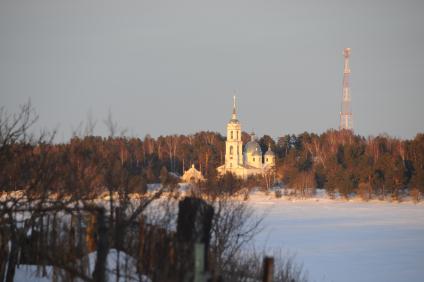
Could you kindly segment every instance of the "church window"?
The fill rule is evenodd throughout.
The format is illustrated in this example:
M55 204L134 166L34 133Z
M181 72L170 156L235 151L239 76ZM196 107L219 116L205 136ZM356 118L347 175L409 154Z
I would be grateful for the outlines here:
M239 138L239 132L237 130L236 134L237 132L237 141Z
M255 158L253 158L253 162L255 162Z
M230 155L233 155L233 146L230 146Z
M233 131L231 131L231 139L233 139Z
M266 162L268 162L268 158L266 158Z

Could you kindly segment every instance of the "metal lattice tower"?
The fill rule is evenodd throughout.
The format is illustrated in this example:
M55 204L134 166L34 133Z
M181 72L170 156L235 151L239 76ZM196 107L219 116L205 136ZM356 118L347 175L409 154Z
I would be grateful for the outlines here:
M343 53L344 55L344 65L343 88L343 95L340 116L340 129L353 130L353 117L351 109L351 98L349 84L350 71L349 64L349 59L351 52L351 48L345 48Z

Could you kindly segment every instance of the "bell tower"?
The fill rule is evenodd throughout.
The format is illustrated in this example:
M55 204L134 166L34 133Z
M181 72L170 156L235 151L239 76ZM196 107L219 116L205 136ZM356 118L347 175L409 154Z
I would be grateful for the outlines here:
M227 126L226 154L225 155L225 169L230 171L239 167L243 163L242 150L241 127L240 123L237 118L236 105L236 98L234 95L233 100L233 106L232 117Z

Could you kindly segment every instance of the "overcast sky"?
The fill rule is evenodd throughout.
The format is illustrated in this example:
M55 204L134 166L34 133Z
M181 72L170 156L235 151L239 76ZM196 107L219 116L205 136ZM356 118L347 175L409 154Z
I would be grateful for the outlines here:
M296 134L305 131L320 133L330 128L338 128L342 91L343 63L342 48L351 47L351 90L355 132L365 136L386 133L396 137L409 138L424 130L424 90L424 1L381 0L377 1L340 0L328 1L225 0L159 1L106 1L68 0L36 1L0 0L0 104L11 112L30 98L40 116L38 126L46 128L59 128L58 141L69 139L72 130L91 113L97 121L96 134L106 134L106 129L102 121L110 109L115 120L133 136L193 133L202 130L225 132L225 126L231 116L232 98L235 90L238 100L238 110L243 130L277 137L287 133Z

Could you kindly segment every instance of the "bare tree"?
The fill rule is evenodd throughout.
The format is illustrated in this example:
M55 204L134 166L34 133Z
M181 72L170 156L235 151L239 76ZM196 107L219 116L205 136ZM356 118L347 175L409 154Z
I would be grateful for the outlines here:
M0 150L4 150L5 146L13 144L20 142L31 141L31 136L28 131L29 128L35 124L38 119L38 116L33 108L30 99L28 102L24 104L19 107L18 113L14 114L8 113L2 106L0 109Z
M86 124L84 130L84 135L87 136L93 136L94 134L94 132L97 122L93 117L92 111L90 110L87 114L87 119Z
M118 130L118 126L117 122L113 120L113 118L111 110L109 108L108 114L105 120L103 120L104 123L108 130L108 133L110 137L114 137L117 134Z
M263 219L261 216L257 217L254 213L252 209L248 207L245 203L231 199L224 195L221 195L213 200L213 204L215 208L215 212L213 220L212 229L211 251L213 255L213 259L212 263L216 273L214 274L217 276L224 276L231 272L230 262L234 261L240 255L241 249L247 245L260 230L260 226Z

